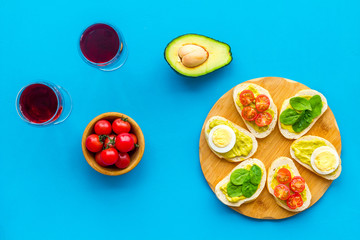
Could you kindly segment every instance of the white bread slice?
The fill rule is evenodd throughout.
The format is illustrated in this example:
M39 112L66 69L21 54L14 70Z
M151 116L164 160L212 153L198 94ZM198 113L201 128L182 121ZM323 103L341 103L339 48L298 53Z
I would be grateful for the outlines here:
M291 145L290 149L290 153L293 159L295 159L299 164L308 169L314 173L328 180L334 180L339 177L342 169L341 162L341 158L339 158L340 162L338 167L335 171L335 173L323 175L318 173L313 169L311 165L306 165L308 164L304 163L296 157L294 152L292 149L292 145ZM326 144L326 145L330 147L336 151L336 148L327 140L323 138L316 136L308 135L298 139L292 143L293 144L299 141L303 141L303 140L307 141L315 139L323 140Z
M273 161L268 171L267 183L267 187L270 194L274 197L277 204L283 208L289 211L294 212L299 212L304 210L309 207L311 200L311 193L309 188L307 184L305 184L305 188L304 191L306 191L306 200L301 207L295 209L291 209L286 205L288 204L284 203L280 200L274 195L274 191L271 187L271 182L275 173L276 173L276 169L282 166L287 165L291 168L295 176L300 176L299 172L294 163L290 158L284 157L280 157Z
M258 146L257 140L256 139L250 132L243 128L235 124L229 120L225 118L218 116L212 116L207 122L204 131L207 144L208 143L209 147L219 158L223 158L230 162L239 162L251 157L256 151ZM241 132L247 135L251 138L253 142L253 146L251 152L246 156L240 156L232 158L226 158L224 157L220 154L213 150L210 146L208 142L209 141L209 134L208 132L210 123L214 120L222 120L227 121L230 123Z
M256 84L252 83L241 83L234 88L233 95L233 100L237 110L247 127L252 134L257 138L264 138L270 134L274 129L276 125L278 114L276 105L274 103L272 98L270 94L267 90L260 86ZM236 102L238 98L238 94L249 87L249 85L252 85L260 94L264 94L269 97L270 101L270 106L268 107L274 111L274 116L272 121L269 126L269 127L266 131L262 132L258 132L242 117L241 112L242 111L240 107L236 104Z
M216 185L215 189L215 193L219 200L226 205L233 207L238 207L243 204L255 200L260 194L264 188L266 180L266 169L263 163L258 159L254 158L251 158L244 161L239 164L223 179ZM231 173L237 169L244 168L248 165L254 165L254 164L258 165L262 170L263 173L261 181L259 184L257 191L249 198L244 199L239 201L235 203L231 202L228 201L225 195L221 190L220 187L229 182Z
M294 133L290 132L286 129L282 128L281 125L280 119L279 119L278 124L281 133L285 138L290 139L297 139L301 137L307 133L316 122L323 114L327 109L328 107L327 101L325 97L319 92L314 90L308 89L299 91L296 95L292 97L303 96L310 96L319 95L321 98L323 103L323 107L319 116L313 119L312 123L305 129L302 132L298 133ZM290 104L290 99L293 97L286 99L283 103L280 111L279 118L282 112L287 109Z

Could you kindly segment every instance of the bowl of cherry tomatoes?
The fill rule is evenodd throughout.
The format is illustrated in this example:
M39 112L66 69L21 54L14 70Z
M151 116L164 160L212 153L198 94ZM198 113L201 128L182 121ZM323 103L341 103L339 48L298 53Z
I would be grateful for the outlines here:
M104 113L94 118L87 126L84 131L82 139L82 149L85 159L91 167L102 174L114 176L125 174L135 168L140 161L143 155L145 147L145 143L143 134L137 123L131 118L122 113L112 112Z

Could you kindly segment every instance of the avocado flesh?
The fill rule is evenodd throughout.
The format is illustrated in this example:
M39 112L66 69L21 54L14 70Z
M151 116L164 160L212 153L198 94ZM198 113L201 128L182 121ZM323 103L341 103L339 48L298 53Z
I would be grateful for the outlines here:
M168 45L165 50L165 58L169 65L177 72L183 75L191 77L196 77L204 75L216 70L227 65L231 62L232 58L230 49L229 45L226 44L205 36L194 34L186 34L172 40ZM190 68L183 65L179 56L178 57L178 52L181 47L188 44L192 44L200 46L204 48L208 53L208 58L205 62L200 65L196 67Z

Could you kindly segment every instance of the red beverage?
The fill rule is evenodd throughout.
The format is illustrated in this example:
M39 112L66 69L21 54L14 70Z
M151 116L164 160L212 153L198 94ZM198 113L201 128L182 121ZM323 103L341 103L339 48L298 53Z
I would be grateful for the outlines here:
M43 123L48 121L51 119L56 120L60 115L62 110L62 106L58 109L58 99L56 94L53 89L46 85L41 83L38 83L27 86L22 92L19 101L19 105L21 113L27 120L33 123ZM54 117L55 113L57 115Z
M119 50L120 42L119 37L117 33L111 26L104 24L99 23L91 26L84 31L81 37L80 42L80 48L85 58L89 61L95 63L104 63L108 62L114 58L117 54Z

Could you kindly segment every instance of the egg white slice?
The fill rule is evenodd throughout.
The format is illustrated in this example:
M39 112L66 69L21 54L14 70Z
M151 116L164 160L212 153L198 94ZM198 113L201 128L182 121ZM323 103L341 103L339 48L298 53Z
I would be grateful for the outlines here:
M234 131L229 126L225 125L218 125L211 129L210 133L209 134L208 142L211 148L215 151L219 153L225 153L230 151L234 146L236 142L236 136ZM213 142L213 135L216 130L220 128L227 130L230 134L231 136L230 143L226 146L221 148L221 147L216 146Z
M333 172L338 168L340 160L340 158L337 152L333 149L327 146L323 146L316 149L315 150L312 154L311 157L311 165L312 167L317 173L322 174L329 174ZM335 156L336 162L334 168L328 171L322 171L318 169L315 163L315 160L318 155L323 152L329 152Z

